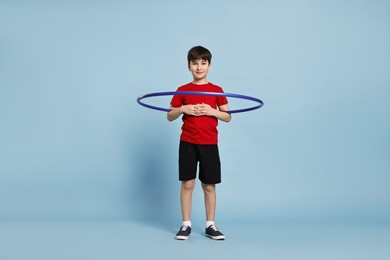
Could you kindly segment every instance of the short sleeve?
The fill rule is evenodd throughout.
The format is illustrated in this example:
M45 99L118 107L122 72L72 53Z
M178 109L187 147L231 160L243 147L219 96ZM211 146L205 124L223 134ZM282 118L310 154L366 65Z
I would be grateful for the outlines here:
M177 107L181 107L183 103L182 104L182 99L180 95L174 95L170 103L172 105L170 106Z
M226 96L218 96L217 99L217 105L219 106L228 104L228 100L227 100Z

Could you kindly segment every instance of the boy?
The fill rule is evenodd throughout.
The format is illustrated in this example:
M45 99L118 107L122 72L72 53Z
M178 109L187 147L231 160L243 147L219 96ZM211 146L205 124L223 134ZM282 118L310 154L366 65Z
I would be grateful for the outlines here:
M216 240L222 240L226 238L216 227L214 221L216 206L216 190L215 185L221 182L221 172L220 161L217 143L218 143L218 132L217 130L218 120L229 122L231 118L230 114L222 111L229 111L228 102L225 96L216 96L176 95L172 98L170 110L167 114L167 120L172 121L182 115L183 125L179 148L179 179L181 183L180 199L182 216L182 225L175 238L179 240L187 240L191 233L191 224L190 217L192 202L192 193L194 188L198 161L200 166L199 176L204 194L206 214L206 224L205 235ZM207 75L211 65L211 60L212 56L209 50L201 46L196 46L189 50L187 57L189 71L191 72L193 79L191 83L179 87L176 91L223 92L223 89L207 81Z

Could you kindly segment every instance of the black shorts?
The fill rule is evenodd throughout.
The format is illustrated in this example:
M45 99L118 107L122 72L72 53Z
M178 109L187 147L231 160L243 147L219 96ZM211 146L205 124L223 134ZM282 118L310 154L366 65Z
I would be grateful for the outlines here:
M194 144L182 141L180 141L179 152L179 179L180 181L196 179L198 161L199 163L199 180L206 184L216 184L221 182L221 166L219 154L218 145L216 144L208 145L204 145Z

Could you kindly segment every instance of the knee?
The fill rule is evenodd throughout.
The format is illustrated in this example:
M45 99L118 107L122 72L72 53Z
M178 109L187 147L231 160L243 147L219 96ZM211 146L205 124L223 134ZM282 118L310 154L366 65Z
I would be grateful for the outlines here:
M202 183L202 187L204 192L207 193L214 193L215 191L215 184L206 184Z
M193 191L195 185L195 181L194 180L191 180L187 181L182 181L182 186L181 184L182 190L187 191Z

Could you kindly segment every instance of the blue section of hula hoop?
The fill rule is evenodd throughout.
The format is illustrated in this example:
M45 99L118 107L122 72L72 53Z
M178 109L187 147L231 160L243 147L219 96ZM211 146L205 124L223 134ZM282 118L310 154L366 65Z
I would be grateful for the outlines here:
M245 112L261 108L263 105L263 101L257 98L256 98L249 96L238 94L229 93L213 92L207 92L185 91L169 91L167 92L159 92L146 94L141 96L137 98L137 102L142 106L152 109L167 112L171 111L170 110L170 109L154 106L141 102L141 100L147 98L160 96L179 95L189 95L212 96L223 96L241 99L249 100L258 103L258 105L247 108L227 111L225 111L231 114L234 113L238 113Z

